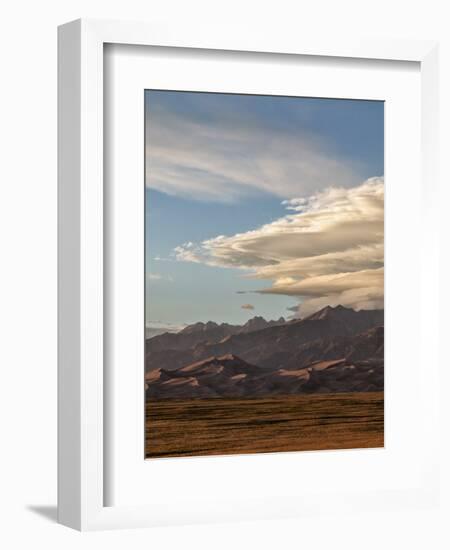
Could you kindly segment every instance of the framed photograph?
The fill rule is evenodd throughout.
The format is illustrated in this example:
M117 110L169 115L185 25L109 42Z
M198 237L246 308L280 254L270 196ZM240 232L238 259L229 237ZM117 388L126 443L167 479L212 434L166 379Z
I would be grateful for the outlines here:
M437 124L437 45L431 42L371 40L319 40L308 37L264 36L180 28L175 32L152 24L83 20L61 26L59 32L59 522L80 530L298 516L359 509L373 513L386 507L431 506L437 499L437 330L429 320L438 318L438 251L435 247Z
M384 447L384 101L154 90L145 90L145 318L146 458Z

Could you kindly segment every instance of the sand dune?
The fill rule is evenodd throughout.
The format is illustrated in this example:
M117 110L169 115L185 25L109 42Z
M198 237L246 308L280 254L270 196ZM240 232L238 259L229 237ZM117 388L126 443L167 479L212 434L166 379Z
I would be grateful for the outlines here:
M146 375L147 393L148 398L194 398L206 396L235 397L308 393L383 391L383 361L350 362L344 359L316 362L305 368L293 370L279 369L268 371L247 363L238 357L229 354L225 356L214 357L173 371L165 371L161 368Z

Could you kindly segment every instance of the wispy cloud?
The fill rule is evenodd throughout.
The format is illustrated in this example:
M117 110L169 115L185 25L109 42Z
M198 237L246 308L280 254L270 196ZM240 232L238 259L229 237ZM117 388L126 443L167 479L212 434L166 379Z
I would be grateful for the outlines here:
M147 275L147 279L151 281L161 280L162 276L161 275L156 273L148 272Z
M146 277L148 281L166 281L173 282L173 276L169 275L163 276L162 274L151 272L147 272Z
M146 186L169 194L205 201L231 202L243 196L250 196L260 193L268 193L285 199L304 194L310 194L329 185L349 187L356 184L361 178L358 163L354 161L350 164L336 154L324 140L300 128L294 133L267 125L267 120L252 121L248 114L228 111L201 118L187 113L176 113L161 108L150 111L147 126L146 165Z
M271 285L257 292L268 294L279 294L298 297L301 301L301 313L305 314L327 304L334 305L340 304L361 309L383 307L384 291L384 182L382 177L370 179L353 188L331 187L324 191L305 198L294 198L284 202L288 212L284 217L251 231L230 236L218 236L198 244L190 243L176 247L175 253L178 260L203 263L207 265L242 269L245 277L272 281Z
M178 332L187 326L184 324L177 324L167 323L160 321L148 320L146 323L146 328L149 329L160 332L160 333L165 332Z

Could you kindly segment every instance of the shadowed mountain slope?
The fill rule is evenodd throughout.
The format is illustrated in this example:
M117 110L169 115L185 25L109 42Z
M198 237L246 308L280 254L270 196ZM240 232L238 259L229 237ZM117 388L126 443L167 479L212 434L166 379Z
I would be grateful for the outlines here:
M244 334L283 324L286 322L282 316L280 319L268 321L261 317L254 317L243 325L233 325L226 323L218 324L214 322L210 321L206 323L200 322L189 325L177 333L165 333L156 335L147 340L147 346L150 346L152 351L169 350L187 350L201 343L206 344L219 342L229 336L237 334Z
M327 307L304 319L286 322L282 319L268 323L262 320L265 324L264 328L251 330L248 323L242 327L211 323L191 325L179 333L159 335L146 341L146 371L161 368L165 370L172 370L213 357L221 357L231 353L247 363L271 370L280 368L295 369L312 361L346 356L352 354L357 358L372 356L382 344L382 329L370 337L359 336L356 340L352 338L366 331L383 325L385 313L381 310L357 311L341 306ZM260 318L251 319L253 326L261 326Z

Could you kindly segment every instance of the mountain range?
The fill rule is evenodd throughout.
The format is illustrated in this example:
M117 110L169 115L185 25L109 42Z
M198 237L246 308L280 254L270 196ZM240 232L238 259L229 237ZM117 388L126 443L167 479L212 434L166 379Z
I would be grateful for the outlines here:
M267 321L262 317L256 316L243 325L233 325L225 323L220 324L210 321L206 323L200 322L186 326L177 333L170 332L166 332L162 334L155 335L151 338L151 343L150 347L152 352L168 350L185 350L191 348L200 343L217 343L231 335L246 334L267 328L282 325L286 323L285 319L281 316L278 320Z
M146 397L169 398L258 396L267 394L325 392L379 391L383 389L384 353L384 310L364 310L358 311L340 306L328 306L303 319L266 321L261 317L255 317L242 326L209 322L189 325L177 333L166 333L146 339Z

